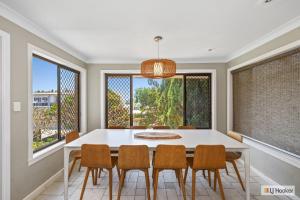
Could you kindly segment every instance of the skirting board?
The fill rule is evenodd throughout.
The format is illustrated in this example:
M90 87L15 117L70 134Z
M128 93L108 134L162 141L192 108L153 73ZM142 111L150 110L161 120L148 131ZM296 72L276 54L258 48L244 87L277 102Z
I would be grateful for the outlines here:
M251 169L250 171L253 171L255 173L259 176L265 181L266 181L267 184L272 185L281 185L269 177L267 176L263 173L254 167L252 166L250 166L250 170ZM243 166L244 162L242 159L241 159L240 158L237 162L241 163ZM294 198L295 196L297 200L299 197L295 195Z
M38 197L46 188L47 187L57 180L62 173L63 173L63 169L62 169L60 170L56 173L56 174L52 176L46 181L38 187L32 192L23 199L24 200L32 200Z

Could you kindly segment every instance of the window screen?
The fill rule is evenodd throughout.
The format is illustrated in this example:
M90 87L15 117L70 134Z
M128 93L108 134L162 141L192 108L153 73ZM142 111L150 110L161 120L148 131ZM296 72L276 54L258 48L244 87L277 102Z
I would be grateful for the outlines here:
M255 139L300 156L300 48L287 53L241 69L232 72L233 78L233 130Z

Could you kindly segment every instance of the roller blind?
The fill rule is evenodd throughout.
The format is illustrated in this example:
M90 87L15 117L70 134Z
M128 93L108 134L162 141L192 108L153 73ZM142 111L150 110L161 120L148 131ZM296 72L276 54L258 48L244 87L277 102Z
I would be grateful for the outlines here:
M300 154L300 48L275 57L240 69L232 72L233 78L233 130L255 139L292 153L299 156Z

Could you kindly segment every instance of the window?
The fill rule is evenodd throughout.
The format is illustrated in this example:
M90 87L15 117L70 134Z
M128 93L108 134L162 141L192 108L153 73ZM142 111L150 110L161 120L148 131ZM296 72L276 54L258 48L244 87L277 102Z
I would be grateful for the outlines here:
M232 71L233 95L233 130L241 133L256 140L288 152L296 157L300 158L300 122L299 124L300 108L300 48L291 51L239 69Z
M33 98L32 107L32 116L33 142L32 144L33 152L36 152L64 139L66 133L75 130L79 131L80 127L79 114L79 82L80 72L74 70L62 65L34 54L32 58L32 100Z
M150 127L154 125L166 125L175 128L182 125L191 125L200 129L210 129L212 124L211 109L211 74L178 74L172 78L162 79L153 79L145 78L139 75L133 74L106 74L106 127L115 126L120 126L129 127L133 125L142 125Z

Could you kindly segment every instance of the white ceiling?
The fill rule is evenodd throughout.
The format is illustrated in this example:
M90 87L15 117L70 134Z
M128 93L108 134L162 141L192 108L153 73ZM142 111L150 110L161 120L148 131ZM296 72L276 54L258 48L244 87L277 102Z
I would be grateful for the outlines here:
M263 0L142 0L33 0L0 0L9 7L30 20L55 38L61 41L69 47L80 54L87 62L110 63L123 63L136 62L156 56L156 46L153 40L153 36L160 35L165 38L161 43L161 57L173 58L178 62L221 62L233 57L242 50L276 31L289 25L300 17L300 0L274 0L270 3L265 4ZM207 51L210 47L214 51Z

